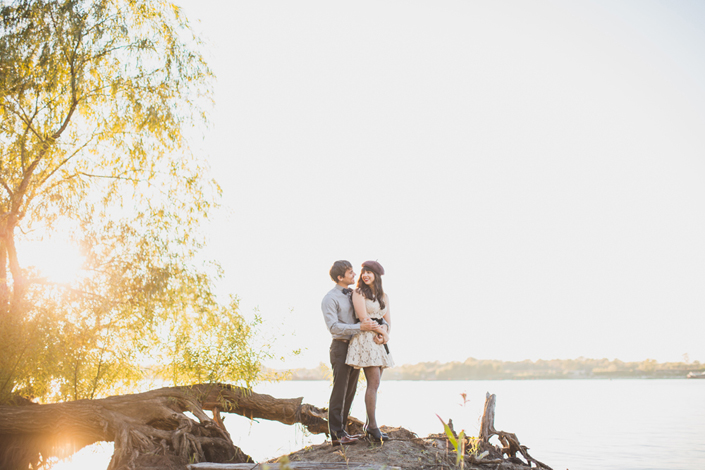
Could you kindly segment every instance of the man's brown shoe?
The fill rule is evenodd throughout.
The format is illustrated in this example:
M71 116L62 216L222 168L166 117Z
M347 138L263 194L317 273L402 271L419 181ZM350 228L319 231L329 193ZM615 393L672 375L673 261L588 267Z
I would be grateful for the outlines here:
M336 435L332 435L332 446L347 445L352 444L358 441L358 439L349 435L345 431L341 431Z

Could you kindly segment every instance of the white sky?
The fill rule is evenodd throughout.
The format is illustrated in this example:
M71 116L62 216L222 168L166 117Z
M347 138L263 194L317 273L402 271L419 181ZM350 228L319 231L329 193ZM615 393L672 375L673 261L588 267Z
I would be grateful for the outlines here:
M335 259L349 259L357 267L368 258L384 264L394 323L391 347L397 364L477 358L510 360L590 357L629 360L683 360L683 354L705 362L705 4L697 1L381 1L179 1L208 43L207 56L218 79L211 127L194 147L209 155L214 173L224 189L224 208L215 220L208 253L226 268L225 292L238 294L245 314L258 307L271 333L279 335L277 351L305 347L303 354L275 367L312 367L327 361L330 339L320 312L320 300L332 286L327 270Z

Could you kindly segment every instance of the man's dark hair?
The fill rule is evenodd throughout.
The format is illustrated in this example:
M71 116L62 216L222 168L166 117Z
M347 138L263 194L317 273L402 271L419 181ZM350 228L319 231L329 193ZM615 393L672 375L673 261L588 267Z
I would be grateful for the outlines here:
M350 262L346 260L338 260L332 266L329 273L332 280L337 283L338 281L338 277L344 277L348 269L353 268Z

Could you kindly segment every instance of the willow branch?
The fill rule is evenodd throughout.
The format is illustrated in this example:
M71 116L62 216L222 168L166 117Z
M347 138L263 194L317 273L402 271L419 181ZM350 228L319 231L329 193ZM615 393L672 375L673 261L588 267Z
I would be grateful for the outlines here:
M147 179L140 179L125 177L117 175L100 175L87 173L83 172L79 172L78 174L88 177L93 178L99 178L108 179L121 180L133 182L144 182L149 180Z
M61 162L51 171L43 178L39 181L38 185L41 186L45 184L47 180L48 180L61 168L65 165L79 153L91 143L95 136L91 136L85 143L80 146L71 154L67 157ZM73 176L68 178L73 178Z
M3 177L0 177L0 185L5 189L8 194L11 199L13 195L13 192L9 186L6 181Z

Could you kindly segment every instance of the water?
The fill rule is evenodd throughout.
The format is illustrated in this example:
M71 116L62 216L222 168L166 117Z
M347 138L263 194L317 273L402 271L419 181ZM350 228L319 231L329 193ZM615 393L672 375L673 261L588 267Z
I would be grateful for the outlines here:
M486 392L497 394L495 428L515 433L533 457L558 470L705 470L705 380L626 380L451 381L382 381L378 402L378 422L392 426L402 426L422 436L443 431L436 413L445 420L452 419L456 430L464 429L470 435L477 436ZM324 440L324 436L306 434L301 428L268 421L253 422L236 415L226 415L225 422L236 444L258 461L281 455ZM304 397L304 402L325 407L331 390L329 383L296 381L260 385L256 391L281 398ZM106 468L111 447L104 445L97 453L88 448L71 462L64 462L55 469L68 470ZM353 404L352 415L364 420L364 383L358 387L358 396ZM464 403L460 393L466 393L468 402ZM83 454L89 463L82 463Z

